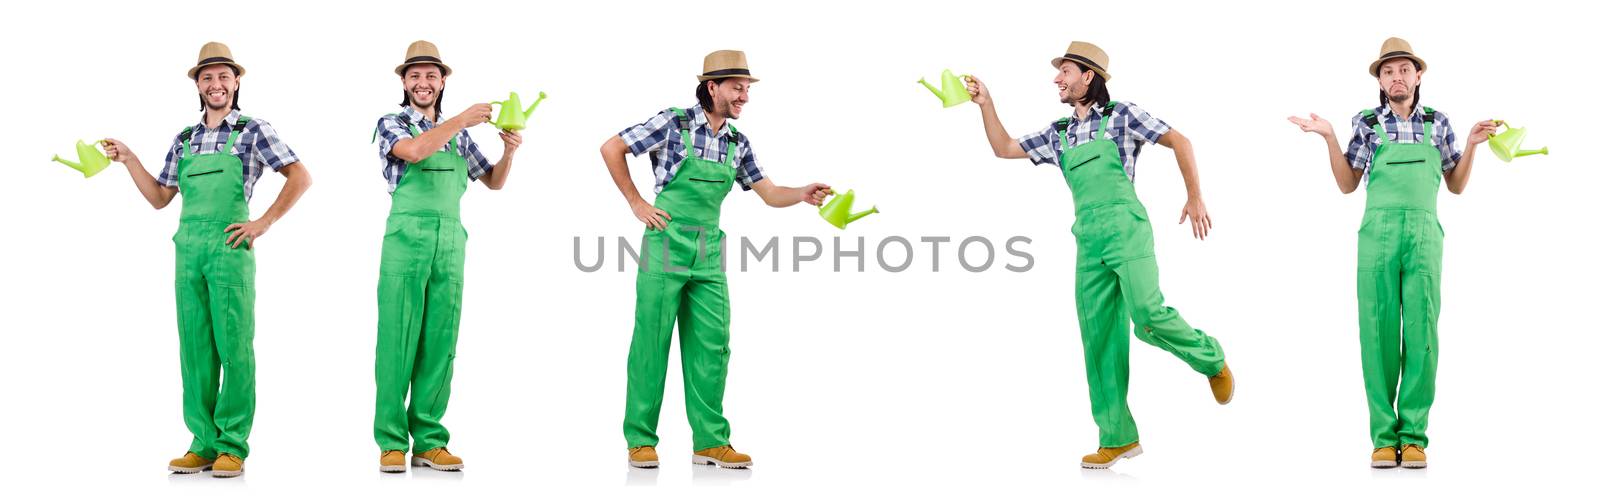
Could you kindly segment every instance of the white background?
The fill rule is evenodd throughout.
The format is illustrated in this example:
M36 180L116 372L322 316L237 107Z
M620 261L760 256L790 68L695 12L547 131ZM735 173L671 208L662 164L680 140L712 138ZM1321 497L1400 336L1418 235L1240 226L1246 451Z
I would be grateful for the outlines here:
M1585 197L1598 178L1585 150L1591 137L1593 16L1572 2L1396 3L961 2L890 6L867 2L416 3L106 2L17 3L0 21L5 50L5 171L0 404L0 494L18 497L95 491L150 496L339 494L689 497L748 491L766 497L912 492L945 495L1275 495L1299 489L1325 495L1584 488L1596 445L1593 223ZM755 456L756 469L742 472L692 467L677 366L669 374L659 471L628 470L620 431L635 274L575 269L572 237L638 237L640 229L605 172L596 149L608 136L669 106L688 106L703 54L722 47L746 50L759 82L740 122L776 183L828 182L885 211L839 233L805 207L768 210L753 193L735 192L723 208L730 235L781 239L785 269L731 275L735 316L727 406L736 447ZM1012 136L1033 132L1063 114L1047 63L1074 39L1092 40L1110 52L1113 98L1137 103L1193 139L1216 232L1202 243L1176 222L1184 197L1171 151L1148 146L1139 163L1138 191L1153 216L1167 302L1223 343L1239 384L1233 404L1216 407L1201 377L1163 351L1134 341L1131 400L1147 454L1108 471L1079 471L1077 460L1096 445L1072 300L1071 198L1057 170L991 156L975 105L944 109L914 81L947 68L985 78ZM258 403L247 476L229 481L163 472L190 442L181 418L170 237L178 208L150 211L119 164L88 180L48 159L80 139L121 138L155 171L173 134L199 119L194 88L183 74L205 41L225 41L249 72L241 81L244 112L272 122L312 172L316 185L258 244ZM1320 140L1283 120L1313 110L1333 121L1344 142L1350 115L1377 102L1367 65L1387 36L1405 36L1428 62L1422 102L1450 114L1461 134L1476 119L1505 118L1554 154L1501 163L1483 146L1466 195L1439 194L1447 241L1438 387L1428 471L1371 471L1356 331L1354 253L1364 194L1339 195ZM472 239L454 392L446 422L468 471L380 476L371 435L376 268L388 201L370 130L401 93L392 69L415 39L435 41L452 68L445 113L513 91L551 94L532 118L506 190L471 189L463 204ZM910 271L831 272L826 260L789 272L793 236L888 236L1030 236L1036 265L1027 273L962 271L946 244L937 274L923 244ZM259 182L251 211L258 216L278 194L279 175ZM492 159L501 151L490 126L471 130ZM646 159L630 163L641 190L651 185Z

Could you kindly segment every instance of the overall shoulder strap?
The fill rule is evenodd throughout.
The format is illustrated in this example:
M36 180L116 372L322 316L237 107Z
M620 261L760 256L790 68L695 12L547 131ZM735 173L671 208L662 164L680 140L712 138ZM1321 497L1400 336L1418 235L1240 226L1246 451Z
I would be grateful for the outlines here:
M693 155L693 145L692 136L690 130L692 126L692 122L684 109L674 107L670 109L675 115L675 122L680 134L681 143L684 148L684 156L688 157Z
M226 154L231 152L236 141L251 119L247 116L241 115L235 125L233 126L228 139L221 152Z
M727 142L728 142L723 163L731 168L734 164L734 159L736 148L742 137L740 133L732 123L727 123L730 133Z
M1109 101L1103 109L1102 113L1102 117L1099 123L1099 131L1103 134L1103 138L1107 140L1111 139L1109 131L1109 121L1117 105L1117 101Z
M184 128L180 133L179 138L181 145L179 153L179 159L189 154L190 144L193 132L193 127L189 126Z
M1432 131L1435 118L1434 110L1430 107L1424 106L1422 107L1424 123L1424 143L1431 145L1433 144L1433 135Z
M1375 110L1371 109L1362 110L1363 122L1374 131L1378 145L1382 145L1386 140L1386 133L1382 125L1381 121L1378 117Z
M1067 134L1069 127L1070 117L1064 117L1057 120L1054 126L1058 136L1060 146L1057 152L1058 162L1064 164L1065 158L1065 151L1067 147Z

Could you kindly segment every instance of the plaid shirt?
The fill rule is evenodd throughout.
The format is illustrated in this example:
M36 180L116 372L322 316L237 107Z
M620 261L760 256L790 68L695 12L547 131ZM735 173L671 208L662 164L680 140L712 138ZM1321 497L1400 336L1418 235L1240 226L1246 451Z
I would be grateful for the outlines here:
M1111 139L1117 145L1122 164L1131 181L1134 177L1136 160L1144 143L1157 141L1170 130L1170 126L1149 114L1137 105L1127 102L1117 102L1108 123ZM1033 163L1040 165L1048 164L1059 167L1058 153L1063 149L1053 121L1042 130L1023 137L1018 142L1028 154ZM1067 139L1071 147L1093 140L1103 112L1103 106L1093 106L1087 119L1078 119L1075 114L1069 117Z
M377 122L378 153L383 164L383 174L388 184L388 190L391 194L396 190L405 172L407 164L404 160L395 157L390 154L395 144L400 140L413 138L408 127L401 123L399 116L403 115L423 133L432 129L437 125L411 106L405 106L400 113L385 115ZM454 152L467 160L469 178L476 180L491 171L494 165L488 161L465 129L456 135L458 149ZM448 140L439 150L448 151L449 145Z
M1422 112L1413 112L1409 120L1401 122L1399 117L1387 104L1374 110L1388 136L1384 142L1407 143L1421 143L1424 137L1425 125ZM1369 168L1376 148L1376 132L1364 122L1364 113L1358 113L1352 118L1353 136L1346 150L1346 158L1353 169L1365 170ZM1433 139L1434 145L1441 153L1442 170L1447 171L1453 168L1460 158L1461 154L1456 146L1456 136L1445 113L1435 110Z
M243 128L230 153L238 157L243 165L243 190L246 201L250 199L255 184L268 166L274 171L300 161L296 154L283 142L273 127L267 121L252 117ZM205 127L204 118L192 128L189 155L221 152L240 117L239 110L234 110L228 114L216 129ZM160 184L170 187L178 187L178 175L179 153L182 146L182 133L176 136L165 157L165 165L157 179Z
M659 194L673 176L677 167L685 157L685 149L676 122L676 114L669 109L659 113L645 122L629 127L618 134L634 156L649 152L655 177L655 192ZM691 123L691 138L696 156L711 161L723 162L727 153L727 141L732 129L726 124L721 130L714 133L710 128L704 111L701 106L697 105L684 110ZM735 177L743 190L750 190L754 184L765 177L751 149L748 136L741 132L734 153Z

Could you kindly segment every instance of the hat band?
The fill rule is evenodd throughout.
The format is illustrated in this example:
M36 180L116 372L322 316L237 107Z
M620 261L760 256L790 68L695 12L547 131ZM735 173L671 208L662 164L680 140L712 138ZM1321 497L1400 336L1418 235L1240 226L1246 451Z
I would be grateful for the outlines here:
M1100 66L1100 65L1089 59L1075 54L1068 53L1062 56L1063 59L1071 60L1086 65L1097 72L1102 74L1106 73L1106 70Z
M715 77L749 76L752 74L747 68L728 68L704 73L702 76Z
M428 63L437 63L442 64L442 60L437 57L429 56L417 56L409 58L405 62L405 64Z
M210 57L197 62L196 66L202 66L221 63L232 64L236 64L231 58L225 57Z
M1412 53L1405 51L1393 51L1381 55L1379 59L1385 59L1404 56L1405 57L1416 57Z

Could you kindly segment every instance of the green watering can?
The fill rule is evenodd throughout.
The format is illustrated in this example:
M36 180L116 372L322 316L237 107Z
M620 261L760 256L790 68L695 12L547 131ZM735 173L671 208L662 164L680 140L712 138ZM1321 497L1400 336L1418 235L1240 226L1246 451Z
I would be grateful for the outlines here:
M520 98L516 92L511 92L507 100L490 102L491 105L500 105L502 108L497 119L491 122L498 128L505 130L520 130L524 128L527 120L539 103L546 98L545 92L540 91L536 100L524 111L521 107Z
M1495 120L1496 126L1506 126L1506 131L1496 134L1491 134L1488 141L1491 149L1498 158L1508 163L1517 157L1539 154L1548 154L1548 147L1535 150L1523 150L1519 149L1525 135L1525 128L1513 128L1501 120Z
M970 101L971 97L966 88L963 78L969 77L969 75L956 76L950 69L945 69L941 76L941 88L935 88L924 79L919 79L919 83L939 97L945 108L955 106Z
M854 190L848 190L845 194L838 195L819 208L819 212L822 218L832 225L840 229L845 229L848 224L871 214L880 212L875 206L866 211L855 213L850 213L854 198Z
M59 162L83 173L85 178L91 177L105 169L110 163L109 159L96 147L79 140L76 145L78 158L77 162L67 160L55 155L51 160Z

